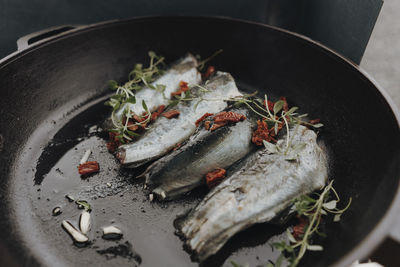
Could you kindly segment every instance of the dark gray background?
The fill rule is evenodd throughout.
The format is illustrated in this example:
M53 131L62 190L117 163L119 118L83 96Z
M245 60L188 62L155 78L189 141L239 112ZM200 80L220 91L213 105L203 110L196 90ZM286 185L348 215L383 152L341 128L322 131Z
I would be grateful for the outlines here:
M362 61L361 66L364 69L386 90L396 105L400 108L400 16L400 1L396 0L385 0L384 4ZM391 253L396 260L398 266L399 258L400 246L396 245L397 249L395 251L392 246L384 247L391 241L386 241L378 252L390 254ZM400 215L394 225L392 233L392 238L400 244Z
M253 20L279 26L306 35L331 47L355 62L359 64L383 0L331 0L327 1L315 0L211 0L87 0L59 0L55 1L47 0L0 0L0 58L16 50L13 41L24 35L52 26L66 24L88 24L113 19L149 15L218 15Z

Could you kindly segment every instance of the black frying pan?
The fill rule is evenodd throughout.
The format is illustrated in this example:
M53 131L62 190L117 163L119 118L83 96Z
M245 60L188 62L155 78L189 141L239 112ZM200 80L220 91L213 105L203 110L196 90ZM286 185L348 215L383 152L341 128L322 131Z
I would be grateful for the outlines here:
M133 174L119 170L113 158L104 151L102 140L94 133L88 138L88 129L106 117L108 110L101 104L107 92L106 83L109 79L125 80L134 63L146 61L147 50L153 50L164 55L170 63L188 51L208 56L221 47L225 51L212 62L218 69L230 72L236 78L241 90L267 92L272 96L286 96L291 105L299 106L313 118L320 118L324 124L320 137L327 147L330 159L330 175L344 200L353 197L353 203L339 224L327 224L327 238L319 240L326 250L318 253L309 253L301 264L305 266L348 265L353 261L367 255L387 234L398 198L400 166L400 149L399 118L386 94L357 66L324 47L298 35L259 24L223 18L155 17L105 23L78 29L50 40L40 42L10 56L0 62L0 145L1 203L0 262L17 265L111 265L136 264L121 257L107 261L95 251L116 244L102 240L96 230L113 220L123 228L125 235L120 244L128 240L143 259L142 266L188 266L193 264L181 247L182 243L173 233L171 222L176 214L195 203L202 196L201 190L183 200L165 204L148 204L142 192L140 181L120 178ZM207 262L206 266L221 265L230 257L241 263L260 264L277 256L266 243L271 236L279 235L283 230L279 227L264 224L256 226L233 238L221 252ZM77 249L59 225L62 218L77 218L79 211L62 197L65 192L78 192L93 202L95 219L91 238L96 240L89 248ZM80 180L75 168L84 147L99 147L93 156L100 161L102 171L88 180ZM51 207L62 205L64 212L58 217L51 217ZM109 191L101 185L110 180L114 184Z

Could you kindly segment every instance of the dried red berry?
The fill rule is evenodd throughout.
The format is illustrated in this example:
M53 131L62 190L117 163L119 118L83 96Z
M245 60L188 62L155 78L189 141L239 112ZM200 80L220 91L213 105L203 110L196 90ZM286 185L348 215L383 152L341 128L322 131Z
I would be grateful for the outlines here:
M206 174L206 182L209 188L211 188L215 186L221 182L224 177L225 179L226 171L227 170L220 168Z
M178 117L180 114L181 113L177 110L171 110L167 111L161 114L163 116L167 118L168 119L175 118L173 117Z
M78 171L80 175L86 175L98 172L99 170L99 163L96 161L90 161L79 165L78 167Z

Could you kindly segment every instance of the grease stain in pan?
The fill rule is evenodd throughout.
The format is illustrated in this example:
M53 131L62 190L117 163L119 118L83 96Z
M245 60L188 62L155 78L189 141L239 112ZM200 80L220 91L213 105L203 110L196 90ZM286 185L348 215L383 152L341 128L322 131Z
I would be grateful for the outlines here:
M136 252L133 249L131 244L127 241L125 243L117 245L118 246L112 246L105 249L95 251L98 253L105 256L107 260L114 258L118 256L126 258L130 260L133 259L137 264L141 264L142 260L140 255Z
M51 169L64 154L73 147L80 143L83 140L95 135L99 135L98 133L89 131L91 127L104 121L107 116L106 108L103 104L98 104L93 106L93 107L73 118L62 127L44 149L38 161L34 180L35 184L40 185Z

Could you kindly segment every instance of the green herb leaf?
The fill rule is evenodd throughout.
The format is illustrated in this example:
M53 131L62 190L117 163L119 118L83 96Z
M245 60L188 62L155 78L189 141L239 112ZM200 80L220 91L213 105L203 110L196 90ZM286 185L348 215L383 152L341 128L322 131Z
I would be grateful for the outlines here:
M286 156L285 155L285 160L291 162L297 162L298 160L298 155L293 153L290 154Z
M336 208L337 201L335 200L331 200L333 201L330 201L326 203L323 204L323 207L327 209L332 210Z
M190 99L192 95L191 96L191 91L189 90L185 92L185 99Z
M265 140L263 140L263 143L265 147L268 154L274 154L278 152L277 147L277 146L273 144L268 142Z
M292 234L289 229L286 229L286 233L290 242L294 243L298 242L297 241Z
M298 106L297 108L296 106L291 108L288 110L288 113L287 111L285 115L291 115L296 111L298 110Z
M234 267L242 267L240 265L233 261L230 261L231 265Z
M316 203L316 200L312 198L308 195L302 195L300 199L304 200L302 201L306 201L306 202L311 204Z
M257 98L253 101L255 101L260 105L264 105L263 100L259 98Z
M231 263L233 267L249 267L249 265L248 264L244 265L239 264L234 261L231 260L230 263Z
M321 123L316 124L312 125L313 128L318 128L323 127L323 124Z
M116 90L118 87L118 83L114 80L110 80L109 79L108 84L109 89L114 90Z
M79 208L79 205L83 207L86 211L90 212L91 210L91 205L85 200L76 200L75 202L78 206Z
M341 219L341 214L335 214L333 221L335 222L339 222Z
M323 247L319 245L307 245L307 250L314 251L322 251L323 249Z
M203 101L204 101L204 99L200 99L195 105L194 107L194 111L196 111L199 104Z
M241 102L236 102L232 105L234 105L234 107L239 107L243 105L245 103Z
M284 255L285 254L281 254L276 261L275 266L275 267L279 267L282 266L284 258L285 258Z
M209 57L203 60L199 61L198 67L197 67L199 71L202 71L204 68L206 63L213 59L215 57L219 54L223 52L223 51L224 50L220 49L217 51Z
M142 106L144 110L148 112L148 108L145 102L145 100L142 100Z
M123 115L125 116L129 116L130 112L130 110L129 106L126 106L123 111Z
M298 115L297 118L301 118L309 116L308 115L308 113L306 113L304 114Z
M292 147L292 150L298 153L302 151L302 150L306 148L306 144L304 143L299 143L301 144L297 144Z
M272 244L273 247L281 251L283 251L285 249L286 245L286 243L284 242L276 242Z
M143 64L139 63L140 64L135 64L134 69L134 71L142 71L143 67Z
M126 130L126 133L130 136L134 137L138 137L141 136L141 135L135 132L128 130Z
M170 101L168 106L171 107L173 107L179 104L180 101L178 100L174 100Z
M123 100L124 97L121 95L114 95L109 98L112 100L120 101Z
M120 106L120 102L116 102L113 106L113 112L114 112L118 110Z
M278 100L280 101L275 102L273 109L275 115L276 114L280 111L282 110L284 103L284 101L282 100Z
M136 84L137 85L130 85L129 88L131 90L139 91L140 90L144 87L141 86Z
M149 57L153 57L153 58L157 57L156 53L153 51L149 51L148 54Z
M136 104L136 97L134 96L129 97L126 101L127 103Z
M161 84L157 84L156 86L156 90L160 92L164 92L166 88L166 86Z
M315 233L321 236L326 236L325 234L318 231L321 220L321 216L328 213L332 213L335 214L333 221L340 221L340 216L349 206L351 202L351 198L345 208L341 210L336 209L339 198L337 193L333 187L333 181L332 181L322 189L321 193L314 193L315 199L309 195L302 195L294 201L294 206L299 216L307 219L307 224L300 240L295 239L289 230L287 230L287 235L290 243L283 242L271 244L282 252L277 261L282 257L286 258L290 264L288 265L294 267L298 265L300 261L303 257L307 250L312 251L319 251L324 250L322 246L315 244L310 244L311 237ZM331 191L336 198L337 199L330 200L328 199Z
M128 74L129 80L124 85L120 86L114 81L109 82L111 89L117 90L115 94L105 103L113 108L113 111L111 116L115 131L120 134L116 137L120 142L124 143L133 139L129 137L135 135L127 129L126 122L133 116L132 105L140 104L141 103L136 103L135 92L142 89L145 85L146 86L162 91L163 85L159 85L155 86L151 84L157 77L163 73L163 71L160 67L160 65L164 64L164 58L156 55L153 51L149 51L150 63L148 67L144 68L142 64L135 64L133 70ZM122 106L124 109L121 116L117 116L116 113ZM143 108L150 114L148 108ZM146 118L147 122L151 119L150 117ZM146 106L144 102L141 106ZM124 105L128 103L131 105ZM141 115L140 113L135 115Z

